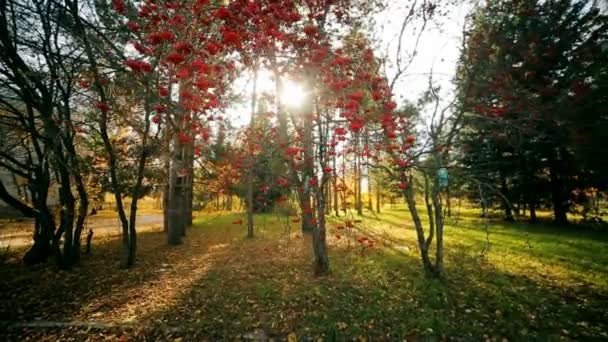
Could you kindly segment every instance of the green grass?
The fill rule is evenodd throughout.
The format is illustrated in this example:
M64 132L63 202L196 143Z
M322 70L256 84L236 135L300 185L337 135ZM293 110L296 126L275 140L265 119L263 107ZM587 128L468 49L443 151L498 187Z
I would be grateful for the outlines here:
M473 211L461 212L459 219L449 219L445 229L447 277L445 281L429 280L422 274L415 241L415 233L405 208L399 207L377 216L351 217L363 220L349 238L335 239L334 233L344 233L333 228L344 219L332 217L328 234L330 246L331 276L317 279L310 275L310 242L299 234L297 224L291 224L291 234L283 219L272 215L257 215L256 220L256 239L244 240L244 227L232 225L233 220L243 216L236 214L204 218L196 222L196 227L211 239L228 237L232 244L232 259L223 261L209 276L213 281L201 280L201 285L189 297L199 305L220 307L225 301L234 304L221 313L220 321L224 331L245 330L260 327L270 331L294 331L300 335L344 337L366 335L390 338L413 336L479 338L485 335L492 337L507 337L514 340L607 337L606 310L608 287L608 260L606 235L576 227L558 228L547 225L508 224L499 221L483 222ZM372 250L359 247L354 240L364 235L376 240L379 247ZM217 322L208 322L207 331L218 331ZM191 317L190 323L200 326L203 317ZM490 242L482 254L487 236ZM218 292L208 291L214 287Z
M604 231L594 231L581 226L557 227L547 224L509 223L498 220L484 220L479 217L479 211L464 208L457 217L446 219L445 234L445 241L448 257L473 257L480 254L485 247L490 249L486 256L488 261L496 268L510 274L545 278L571 285L583 283L604 287L608 284L608 254L604 253L608 244L608 234ZM363 219L363 227L375 235L415 248L415 232L405 208L385 210L382 215ZM423 223L427 223L427 216L422 212Z
M477 211L470 209L454 210L458 217L448 218L445 230L446 279L442 281L426 278L422 272L410 217L404 206L386 210L380 215L349 216L361 221L350 235L336 228L345 218L330 217L328 236L331 274L317 279L312 274L311 238L300 233L299 224L274 214L256 215L255 239L246 239L246 226L231 223L246 216L236 213L205 213L196 220L182 246L167 247L163 233L148 233L141 236L137 268L120 272L107 261L119 258L106 251L118 251L118 240L94 248L98 254L86 260L83 275L62 286L64 301L79 303L68 310L59 301L55 312L37 295L49 297L48 284L57 284L49 274L17 268L19 282L3 284L4 294L15 288L24 290L6 298L15 308L27 301L24 319L46 310L51 318L119 321L126 317L155 329L168 326L186 329L170 337L183 336L190 340L230 338L259 328L280 339L292 331L299 337L319 337L329 340L347 340L359 336L385 340L408 339L436 340L451 337L472 340L491 338L521 341L575 339L608 339L608 240L605 232L586 229L575 225L561 228L547 224L505 223L498 220L482 221ZM376 240L376 248L363 248L355 241L363 236ZM93 291L86 284L104 284ZM18 315L10 310L3 315Z

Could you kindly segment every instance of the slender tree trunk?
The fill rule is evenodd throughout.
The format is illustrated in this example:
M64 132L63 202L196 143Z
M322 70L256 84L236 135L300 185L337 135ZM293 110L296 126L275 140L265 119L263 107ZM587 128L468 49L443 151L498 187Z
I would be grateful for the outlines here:
M141 151L138 160L135 185L131 194L130 214L128 228L128 243L123 247L127 249L124 252L123 267L130 267L135 264L137 247L136 221L138 208L137 206L141 193L145 173L149 150L148 142L150 127L150 110L149 105L146 101L145 108L145 115L144 119L145 125L141 143Z
M414 222L423 268L427 276L438 278L443 277L443 223L441 203L439 192L438 180L435 177L433 189L429 190L430 184L425 174L425 201L427 204L427 210L430 210L429 218L433 223L429 230L429 236L425 238L424 230L416 205L414 195L413 184L411 176L408 182L408 186L403 192L408 208ZM436 233L436 251L435 263L431 262L429 255L429 248ZM431 192L432 205L429 206L428 193ZM401 176L405 179L405 174Z
M448 185L446 188L446 199L447 213L447 217L451 217L451 201L450 190L450 186L448 183Z
M194 150L194 136L186 126L187 134L191 140L188 143L184 144L184 164L187 171L184 176L183 200L182 217L181 216L182 224L182 237L185 237L187 229L192 226L193 216L192 207L193 185Z
M162 200L163 212L163 230L166 234L168 232L169 220L169 204L170 190L171 158L171 140L170 125L166 124L164 130L164 134L163 141L164 149L163 153L164 163L163 167L165 183L163 187L163 196Z
M436 277L441 277L444 272L443 259L444 253L443 234L443 230L444 224L443 217L442 204L440 194L440 190L439 183L437 177L435 177L432 199L435 215L435 224L436 228L435 232L436 238L435 262L434 269Z
M554 223L562 225L567 224L567 208L563 194L562 182L558 173L556 164L557 162L553 156L550 160L550 165L549 169L550 173L550 182L552 198L552 203L554 215Z
M329 261L327 249L326 236L325 204L325 200L322 191L317 191L317 223L313 228L313 249L315 257L314 262L314 271L315 275L319 276L327 274L329 271Z
M502 199L503 203L503 207L505 214L505 220L508 221L514 221L514 218L512 212L511 205L508 200L509 196L508 195L508 189L505 177L501 174L501 191L503 196Z
M303 213L302 226L302 232L310 232L315 228L315 224L313 224L314 212L312 205L312 187L321 187L321 184L315 186L311 183L313 179L317 179L314 173L314 161L313 138L313 116L314 106L312 97L305 100L302 110L304 118L303 137L304 157L303 178L302 182L303 192L303 205L302 209ZM322 191L322 188L316 191Z
M79 264L81 255L81 237L88 211L88 195L85 187L84 182L78 170L75 151L71 151L75 154L73 155L74 161L73 168L75 171L74 177L76 182L76 186L78 194L78 211L75 229L74 230L74 245L72 250L73 258L75 264Z
M353 162L353 169L352 167L353 173L353 195L352 199L353 203L353 211L357 212L358 208L358 204L357 200L358 198L357 193L358 195L358 190L357 188L359 184L357 180L358 179L357 170L357 158L355 155Z
M361 196L362 188L362 175L361 162L361 158L359 154L359 138L357 133L356 143L355 166L356 171L355 176L356 187L355 198L355 202L356 210L358 215L362 215L362 194Z
M413 220L417 238L419 250L424 271L427 275L431 276L435 276L435 270L429 256L429 249L425 237L424 231L420 217L417 209L415 205L414 194L411 189L413 185L410 182L410 187L403 192L408 208Z
M532 223L536 223L537 221L536 208L537 204L536 200L536 196L535 194L531 194L530 197L530 201L528 205L529 206L530 218L530 222Z
M325 186L328 185L328 179L329 175L322 172L320 184L312 187L315 192L315 201L317 218L316 222L313 226L313 248L315 256L314 267L314 271L315 275L320 276L329 273L329 261L326 238L326 194L324 191ZM324 169L328 163L325 138L329 136L328 128L329 124L324 129L321 118L322 114L316 101L310 111L315 107L318 118L317 124L318 144L318 159L320 168ZM310 130L310 140L312 146L312 117L310 117ZM311 151L310 156L314 156L311 145ZM310 177L316 177L313 173Z
M170 187L169 206L168 211L169 215L168 222L168 243L171 245L178 245L182 243L183 231L183 211L185 192L184 194L184 189L186 178L180 174L180 170L179 166L183 164L183 158L184 150L183 145L176 134L173 140L174 152L173 150L170 177Z
M191 142L187 145L186 162L187 166L190 171L187 176L186 198L185 213L185 228L182 234L185 236L187 228L192 226L193 220L193 188L194 184L193 180L194 174L193 172L194 168L194 136L191 135Z
M372 188L371 179L370 175L369 168L367 168L367 181L368 189L367 193L368 199L368 207L371 213L372 211L373 213L373 206L372 199L373 195Z
M336 159L337 159L335 151L334 150L334 154L332 156L332 165L334 172L334 177L332 177L333 197L333 206L336 217L340 217L338 198L339 192L337 189L338 176L337 164Z
M331 186L330 182L327 182L324 187L324 191L325 193L324 198L330 200L326 200L325 210L325 214L328 215L330 215L332 210L331 205L332 201L331 200Z
M381 183L378 181L376 185L376 211L379 215L381 212Z
M344 153L342 157L342 170L344 175L342 179L342 187L345 191L342 191L342 196L340 200L341 202L341 208L345 216L347 215L347 211L348 193L346 190L347 189L346 184L346 170L347 172L346 163L346 154Z
M73 260L71 256L72 255L73 237L74 207L75 200L71 192L70 187L71 183L69 179L70 178L66 171L62 171L60 177L61 177L60 196L60 201L62 209L61 214L61 231L65 233L63 249L63 266L69 268L72 264Z
M171 155L169 205L168 212L169 216L168 223L168 245L178 245L182 243L182 237L184 236L185 224L185 205L186 189L188 181L187 173L192 171L186 168L186 159L185 161L186 150L185 141L180 140L180 134L190 136L182 131L185 130L184 113L180 111L176 112L174 121L177 126L173 133L173 149ZM187 86L184 82L179 84L180 96L179 103L183 102L181 95Z
M369 148L369 133L367 129L365 131L365 146L364 150L366 151L365 159L366 163L365 167L366 173L367 185L368 207L369 211L373 213L373 206L372 199L373 195L372 188L372 182L370 168L369 156L368 152Z
M250 148L248 159L247 186L247 238L254 238L254 217L253 213L254 201L254 186L253 182L254 170L253 163L254 165L254 159ZM251 110L250 127L248 143L253 144L254 131L255 127L255 118L256 110L257 92L258 70L257 65L254 66L253 85L251 96Z

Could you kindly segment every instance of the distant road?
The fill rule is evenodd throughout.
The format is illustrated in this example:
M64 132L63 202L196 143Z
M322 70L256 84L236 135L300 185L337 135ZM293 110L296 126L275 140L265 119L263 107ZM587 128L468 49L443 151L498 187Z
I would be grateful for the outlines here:
M0 221L0 248L4 248L8 246L15 247L20 247L27 246L32 244L33 225L33 220L29 219L20 221L12 220ZM93 229L95 236L119 235L121 231L120 223L118 217L94 216L89 216L85 225L85 230L82 232L84 237L89 229ZM136 222L139 231L161 230L163 222L163 216L160 214L146 214L138 215Z

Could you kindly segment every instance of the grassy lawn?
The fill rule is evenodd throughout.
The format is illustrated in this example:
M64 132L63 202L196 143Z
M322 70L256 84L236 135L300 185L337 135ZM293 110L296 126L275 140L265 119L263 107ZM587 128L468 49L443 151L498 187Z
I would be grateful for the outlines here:
M466 340L488 338L515 340L608 339L608 237L606 233L576 227L559 228L546 225L508 224L497 220L484 222L474 210L458 210L458 218L448 218L446 229L446 281L425 279L421 271L411 219L402 206L375 215L348 218L362 220L350 234L334 228L345 219L332 217L328 234L331 274L323 278L312 277L310 239L299 232L298 224L275 215L257 215L256 220L256 239L245 240L246 225L231 224L245 215L232 213L203 215L194 223L183 246L167 247L163 233L141 233L138 266L132 270L118 270L118 242L114 237L97 242L92 256L74 273L57 272L47 267L29 268L10 262L0 267L0 319L13 321L50 320L59 321L120 323L120 328L98 334L104 338L126 336L138 339L179 338L190 340L242 336L256 337L262 330L268 336L285 337L291 332L298 336L343 340L359 336L380 339L411 339L455 337ZM66 334L65 330L49 329L41 331L11 329L7 336L15 338L21 334L37 334L53 340ZM362 247L356 240L364 236L376 241L374 248ZM82 329L75 329L68 336L83 334Z

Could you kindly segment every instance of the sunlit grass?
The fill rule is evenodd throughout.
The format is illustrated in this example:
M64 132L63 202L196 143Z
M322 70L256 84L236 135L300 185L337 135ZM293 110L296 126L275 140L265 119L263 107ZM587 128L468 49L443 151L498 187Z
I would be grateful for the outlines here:
M195 297L202 296L200 304L220 306L226 296L235 302L233 311L229 306L219 319L224 329L249 329L260 327L268 330L293 331L306 335L353 336L368 334L390 338L413 336L441 336L480 337L484 335L520 339L557 339L561 336L580 338L607 334L603 318L608 290L608 256L600 252L608 245L604 234L572 227L563 229L546 225L508 224L496 220L483 221L476 210L462 209L458 218L449 218L446 227L446 260L447 280L441 281L426 279L422 274L412 225L404 206L386 210L380 215L352 216L348 218L362 221L348 239L343 236L338 240L333 234L345 232L334 227L345 219L331 217L328 233L332 274L319 280L310 275L310 240L299 232L299 225L273 214L256 216L256 239L245 239L245 226L230 224L242 214L202 217L195 226L212 239L217 235L226 234L233 242L236 255L210 274L211 283L201 280L204 287L221 288L221 294L211 295L197 291ZM365 235L377 241L377 247L371 250L361 247L353 240ZM209 330L217 330L217 322L210 324Z
M141 234L136 268L128 271L117 269L120 241L113 236L94 244L92 257L84 259L83 267L70 274L6 265L2 269L4 297L12 305L0 313L12 319L33 319L42 313L45 318L60 320L124 321L149 327L154 339L165 340L181 336L177 331L168 337L163 327L176 327L200 337L191 340L232 338L259 328L281 340L291 331L298 336L342 340L364 335L384 340L456 337L466 340L479 340L484 336L514 340L607 339L608 262L606 233L573 226L560 228L546 224L506 223L496 219L483 221L477 210L460 208L447 221L445 232L446 278L442 280L427 279L422 272L411 219L403 206L384 209L382 214L349 215L348 220L361 220L350 234L334 227L344 223L345 217L329 217L328 236L331 274L317 279L313 274L310 236L300 232L300 224L278 214L255 215L255 239L247 239L245 213L203 213L197 217L181 246L167 246L163 232ZM376 241L375 248L363 248L356 240L364 236ZM66 300L50 301L57 292Z
M458 211L454 217L446 218L445 235L446 248L448 257L456 255L479 256L486 249L485 257L495 267L503 271L530 276L541 276L542 278L563 281L573 284L585 282L600 286L608 285L608 256L605 252L608 240L606 232L591 230L576 226L568 227L557 227L547 224L509 223L494 219L485 220L481 218L479 210L463 208ZM416 237L412 222L406 208L399 207L394 209L385 209L380 216L369 213L363 217L353 217L363 221L362 226L371 233L409 247L413 252L416 248ZM422 212L422 219L427 229L428 217Z

